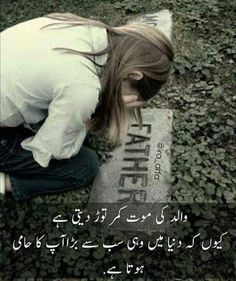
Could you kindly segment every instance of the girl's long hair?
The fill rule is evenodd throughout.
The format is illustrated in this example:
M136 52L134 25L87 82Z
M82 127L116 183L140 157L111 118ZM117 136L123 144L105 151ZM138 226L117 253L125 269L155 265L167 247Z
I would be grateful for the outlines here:
M142 125L140 111L136 110L129 110L126 108L121 95L121 82L126 79L131 71L137 70L143 73L144 78L138 81L134 80L130 80L132 86L138 90L143 100L147 100L154 96L168 79L174 55L172 45L168 38L162 32L155 28L143 23L133 23L117 27L112 27L99 21L88 19L69 13L54 13L44 16L59 21L45 26L43 28L62 24L61 28L65 28L82 25L85 26L95 26L107 29L108 39L108 46L103 50L98 50L94 52L85 52L58 47L53 49L68 51L66 52L82 55L91 60L96 64L92 57L108 54L107 62L102 71L100 79L101 83L101 90L98 105L88 125L91 130L102 135L106 135L110 141L115 141L119 140L120 136L127 132L130 125L130 117L135 116L137 121Z

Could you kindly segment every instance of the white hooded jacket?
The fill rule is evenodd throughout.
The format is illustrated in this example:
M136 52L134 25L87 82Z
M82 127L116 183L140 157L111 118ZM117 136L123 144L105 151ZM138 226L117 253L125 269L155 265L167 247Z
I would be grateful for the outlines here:
M1 69L0 102L0 126L16 127L23 124L26 128L45 119L43 124L33 137L28 138L21 143L22 147L27 150L32 151L34 159L43 167L47 167L51 159L66 159L78 153L86 135L86 121L89 120L96 107L101 87L99 77L101 68L97 66L81 55L69 54L51 49L55 47L60 47L83 51L99 51L107 47L108 42L106 29L92 26L81 26L58 29L61 25L40 29L47 24L59 21L44 17L40 17L16 25L5 30L1 34ZM101 65L106 65L107 55L95 57L95 61Z

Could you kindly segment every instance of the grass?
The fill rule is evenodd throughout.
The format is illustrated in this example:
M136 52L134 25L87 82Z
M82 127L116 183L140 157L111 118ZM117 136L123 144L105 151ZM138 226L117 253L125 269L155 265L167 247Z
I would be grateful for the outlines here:
M202 1L178 0L158 1L150 0L116 1L68 0L34 1L26 0L12 1L3 0L1 4L1 30L19 22L53 12L73 12L83 16L98 19L112 25L119 25L134 17L140 12L151 12L166 8L172 10L174 22L173 39L176 55L172 75L169 82L155 99L148 103L147 107L171 108L174 112L172 156L171 155L172 169L172 184L171 201L176 202L183 202L196 203L200 202L235 203L236 199L235 132L235 103L236 99L235 90L236 73L235 68L236 51L235 46L235 3L231 1L222 1L212 0ZM185 269L182 263L174 260L170 266L170 257L159 256L163 268L168 271L168 275L163 271L157 272L153 263L157 257L153 256L150 262L150 273L154 280L172 280L212 280L217 281L234 280L236 267L235 260L235 242L227 241L234 243L221 253L221 260L213 255L207 256L202 253L197 253L189 263L189 268ZM15 203L11 197L5 202L1 201L4 213L1 224L3 236L8 239L16 233L26 232L26 226L30 227L30 221L25 217L14 224L14 216L19 218L22 210L40 220L40 203L47 204L65 204L85 206L88 200L90 187L85 187L78 191L72 191L57 195L43 196L37 197L26 203ZM16 261L12 254L9 243L3 248L1 261L7 268L5 277L13 275L9 265ZM206 207L198 204L191 204L192 211L195 215L200 214L204 217L210 215ZM52 261L45 259L44 265L40 264L36 266L49 273L52 268ZM76 260L71 257L64 257L64 265L74 265ZM30 257L20 256L19 260L30 265ZM230 222L230 229L236 229L235 216ZM226 219L223 214L216 220L223 225ZM15 271L19 273L25 272L24 267L19 266ZM15 213L7 217L7 212L12 209L16 209ZM207 267L210 260L215 268ZM72 270L71 276L80 276ZM96 277L89 276L91 281ZM79 261L85 260L80 256ZM93 271L92 265L88 270ZM222 259L228 262L221 263ZM41 211L42 217L45 212Z

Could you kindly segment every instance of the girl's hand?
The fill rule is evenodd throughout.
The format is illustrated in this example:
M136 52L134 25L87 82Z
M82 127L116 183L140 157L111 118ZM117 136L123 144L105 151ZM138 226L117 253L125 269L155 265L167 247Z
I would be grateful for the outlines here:
M145 103L145 102L141 100L138 92L136 89L132 88L128 80L124 80L122 83L121 88L121 94L124 102L126 106L126 107L131 108L136 108L144 105Z
M139 98L138 94L131 94L129 95L125 95L121 96L123 97L124 104L125 102L126 107L130 108L134 108L142 106L146 103L144 102L139 100Z

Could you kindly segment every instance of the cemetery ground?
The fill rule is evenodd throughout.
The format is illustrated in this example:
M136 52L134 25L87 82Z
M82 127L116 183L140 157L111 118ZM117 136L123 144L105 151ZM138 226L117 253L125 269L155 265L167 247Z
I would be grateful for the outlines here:
M149 13L163 9L170 9L174 15L173 40L175 51L175 62L170 80L157 96L146 105L147 108L170 108L173 112L171 162L171 190L169 197L171 202L183 202L188 204L188 209L194 220L185 227L180 226L176 231L182 237L194 232L204 232L203 225L208 225L209 235L219 231L218 226L228 225L229 236L225 238L222 252L196 250L187 258L178 253L178 259L165 252L149 253L147 260L145 255L140 254L145 261L145 266L148 270L147 277L151 280L211 280L218 281L235 280L236 272L235 243L236 229L235 212L236 190L236 172L235 157L236 153L235 130L236 95L235 91L236 73L235 63L236 55L235 43L236 39L235 21L236 15L236 6L234 1L201 0L161 0L157 1L151 0L121 0L117 1L69 0L34 1L26 0L1 0L1 30L19 22L53 12L73 12L83 16L101 20L111 25L121 25L141 13ZM39 234L41 229L50 233L52 215L57 213L61 205L65 208L64 215L73 206L84 209L88 201L91 187L86 186L79 190L67 192L60 195L39 196L28 202L16 202L10 197L1 200L1 235L5 240L1 245L0 270L3 280L12 280L20 278L40 277L44 278L71 277L84 277L96 281L98 268L105 268L109 261L107 253L103 251L69 254L64 256L41 253L39 251L13 252L11 239L17 235ZM109 147L102 141L91 137L91 144L102 156ZM93 227L90 234L98 239L102 239L103 233ZM86 239L89 231L80 232L80 237ZM122 281L133 280L130 276L123 276ZM133 259L138 259L135 253L129 253ZM219 209L213 211L216 202ZM226 206L221 212L220 206ZM118 256L115 263L119 264Z

